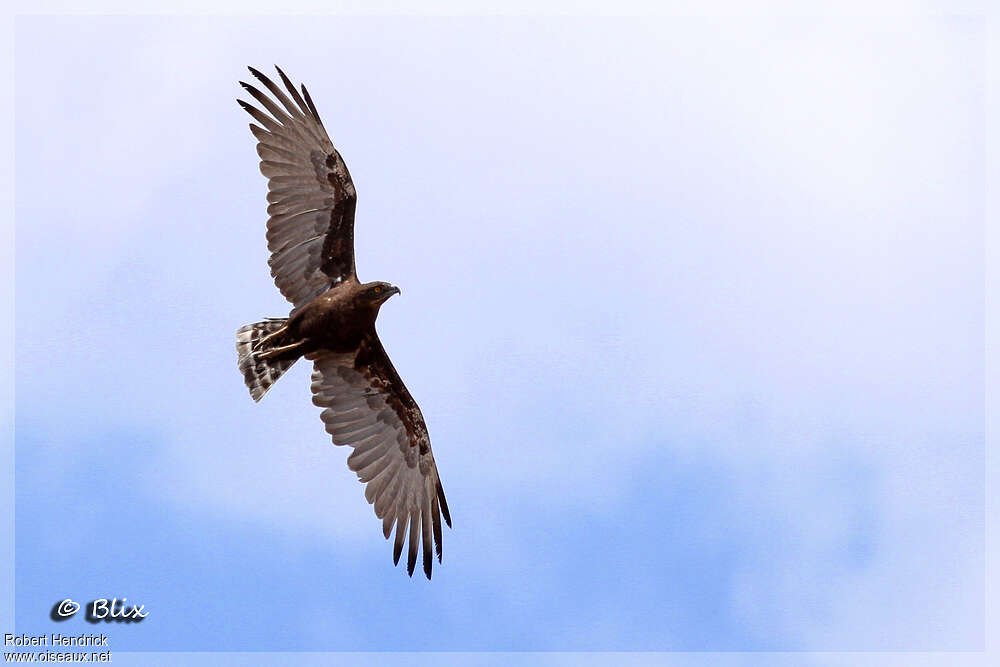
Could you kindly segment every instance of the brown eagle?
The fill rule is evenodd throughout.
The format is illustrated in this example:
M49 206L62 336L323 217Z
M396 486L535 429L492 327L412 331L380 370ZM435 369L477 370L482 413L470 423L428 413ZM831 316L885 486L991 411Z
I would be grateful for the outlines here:
M422 413L392 365L375 331L375 321L382 303L401 290L386 282L361 283L356 275L353 238L356 190L346 165L331 141L304 85L300 94L283 72L276 68L288 94L252 66L250 71L272 95L273 99L248 83L239 82L267 113L240 99L239 103L259 124L249 124L257 143L261 171L268 179L268 210L267 235L271 272L278 289L294 305L288 318L271 318L237 330L238 365L253 399L258 402L275 381L302 356L314 362L311 386L314 404L323 408L321 417L335 444L354 447L346 463L366 486L364 495L382 521L387 540L395 524L394 561L397 565L409 531L407 570L411 577L417 560L418 541L422 541L423 570L429 580L432 570L432 538L439 563L442 556L441 515L450 528L451 521Z

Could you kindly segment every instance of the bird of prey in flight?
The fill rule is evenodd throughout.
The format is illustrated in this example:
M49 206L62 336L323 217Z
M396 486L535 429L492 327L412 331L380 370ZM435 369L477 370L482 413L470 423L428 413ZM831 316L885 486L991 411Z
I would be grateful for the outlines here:
M250 70L271 96L245 82L240 83L262 108L237 100L256 122L249 125L256 139L261 171L268 180L267 236L271 273L278 288L293 306L288 318L272 318L242 327L237 332L238 365L253 399L258 402L275 381L302 356L313 362L312 384L313 403L322 408L321 418L334 443L354 448L346 463L365 485L365 496L382 522L386 540L395 528L393 563L398 564L404 545L408 548L407 571L412 577L421 541L424 575L431 578L433 553L442 561L442 515L450 528L451 520L421 411L392 365L375 331L375 321L382 303L401 290L387 282L360 282L356 274L353 235L356 193L349 171L330 139L304 85L299 93L281 69L276 68L285 90L251 66Z

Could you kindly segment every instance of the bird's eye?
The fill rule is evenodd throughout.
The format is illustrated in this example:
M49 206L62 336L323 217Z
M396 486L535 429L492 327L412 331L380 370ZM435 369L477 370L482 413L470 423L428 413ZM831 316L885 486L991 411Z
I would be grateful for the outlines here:
M380 294L382 291L382 287L380 286L376 286L374 289L375 294Z

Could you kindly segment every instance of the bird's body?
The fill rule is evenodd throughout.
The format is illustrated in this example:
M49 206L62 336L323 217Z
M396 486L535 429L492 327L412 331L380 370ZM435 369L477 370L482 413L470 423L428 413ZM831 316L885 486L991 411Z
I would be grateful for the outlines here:
M357 349L363 337L374 334L378 309L362 298L360 293L363 286L355 281L351 280L340 283L307 304L289 319L289 332L311 342L305 352L311 352L317 349L326 349L336 352L347 352Z
M354 280L347 280L337 284L293 312L282 329L276 332L272 344L277 352L267 357L276 360L292 360L320 350L344 353L356 350L364 338L375 334L375 323L381 302L373 303L365 297L365 292L372 285L363 285ZM384 288L389 295L391 288Z
M383 522L383 532L387 539L395 526L394 560L397 564L408 536L407 570L412 575L421 541L424 571L430 579L433 551L441 561L441 516L450 527L451 521L422 414L388 358L374 328L379 309L399 289L385 282L360 283L355 270L353 235L356 192L345 163L331 143L305 87L301 96L279 68L286 92L252 67L251 72L266 86L278 103L248 84L241 84L270 114L239 101L260 125L249 126L258 140L261 172L269 179L267 240L272 255L269 261L277 287L294 305L288 318L273 318L243 327L237 331L238 364L253 399L259 401L278 378L301 357L313 361L313 402L324 409L321 416L335 444L355 448L347 463L366 485L365 496Z

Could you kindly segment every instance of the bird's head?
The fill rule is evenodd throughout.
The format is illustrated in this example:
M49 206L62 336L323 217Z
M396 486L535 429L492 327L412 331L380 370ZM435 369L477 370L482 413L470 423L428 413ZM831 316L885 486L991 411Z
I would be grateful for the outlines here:
M400 294L399 288L389 283L380 281L366 284L362 286L362 298L369 303L377 307L383 303L390 297L395 294Z

